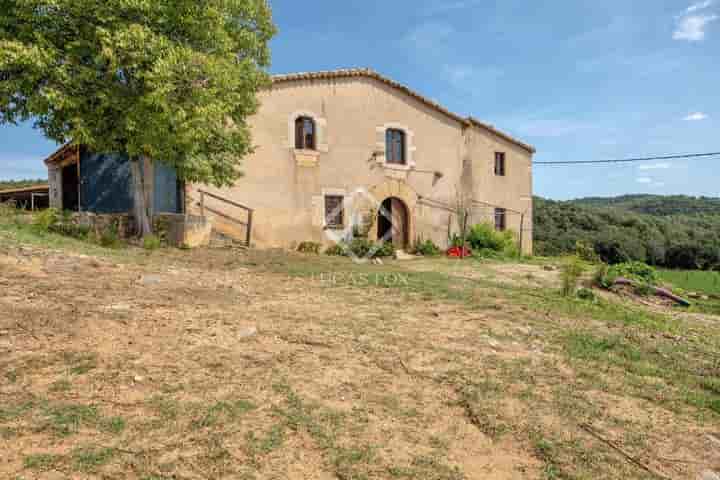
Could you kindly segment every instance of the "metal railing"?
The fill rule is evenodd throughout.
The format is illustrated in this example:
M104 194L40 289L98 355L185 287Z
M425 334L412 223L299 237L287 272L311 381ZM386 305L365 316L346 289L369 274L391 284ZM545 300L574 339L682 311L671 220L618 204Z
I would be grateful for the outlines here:
M252 226L254 210L246 206L223 197L203 190L198 190L200 197L198 204L201 216L205 217L207 211L208 212L225 220L244 226L246 230L245 244L249 247L251 243ZM206 197L214 199L241 210L246 214L247 221L236 218L226 213L206 205Z

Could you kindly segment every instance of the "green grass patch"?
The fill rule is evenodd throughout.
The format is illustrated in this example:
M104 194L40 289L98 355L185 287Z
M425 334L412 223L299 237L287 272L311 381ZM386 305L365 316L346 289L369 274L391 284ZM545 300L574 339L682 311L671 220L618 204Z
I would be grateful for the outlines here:
M117 452L115 449L110 448L84 447L73 451L71 456L74 468L79 471L91 473L95 472L101 467L109 463L116 456Z
M663 281L671 284L675 287L690 292L696 292L711 295L720 295L720 272L712 271L688 270L659 270L660 277Z
M59 436L68 436L77 433L82 426L96 426L100 420L100 416L95 406L67 404L46 407L45 413L45 422L44 427L51 430L55 434Z
M256 408L256 406L250 402L245 400L239 400L235 401L221 401L216 403L205 409L202 416L194 421L192 425L195 428L206 428L215 426L222 421L223 423L236 421L240 416Z
M32 470L46 471L54 468L59 464L63 462L64 458L63 456L50 454L33 454L25 457L23 461L23 465L25 469Z

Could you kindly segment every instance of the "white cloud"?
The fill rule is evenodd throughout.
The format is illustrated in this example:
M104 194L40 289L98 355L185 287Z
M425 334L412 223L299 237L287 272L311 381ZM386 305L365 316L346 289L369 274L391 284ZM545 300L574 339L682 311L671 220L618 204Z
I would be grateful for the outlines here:
M661 163L649 164L638 166L639 170L650 170L667 169L671 168L671 164L666 162Z
M686 13L691 13L708 8L709 7L714 3L713 0L707 0L692 5L686 9Z
M683 119L683 120L688 121L700 121L704 120L708 118L708 115L702 112L696 112L690 114Z
M705 38L705 30L708 25L719 18L717 15L711 14L713 15L691 15L682 17L679 21L673 36L674 40L682 40L694 42L701 41Z
M653 179L649 177L638 177L637 179L636 177L636 182L647 186L653 188L661 188L665 186L665 183L660 181L656 181Z

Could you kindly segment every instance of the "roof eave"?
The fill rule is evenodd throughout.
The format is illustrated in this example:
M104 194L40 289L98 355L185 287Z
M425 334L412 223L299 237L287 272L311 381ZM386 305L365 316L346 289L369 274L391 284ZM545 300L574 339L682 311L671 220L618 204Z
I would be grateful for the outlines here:
M330 71L308 72L275 75L271 77L273 84L290 82L295 81L318 80L341 78L362 77L374 79L397 89L428 106L456 121L465 127L473 126L484 130L520 147L532 154L536 152L534 147L498 130L494 127L471 117L464 117L452 112L436 102L416 92L403 84L384 76L369 68L359 68L357 69L345 69Z

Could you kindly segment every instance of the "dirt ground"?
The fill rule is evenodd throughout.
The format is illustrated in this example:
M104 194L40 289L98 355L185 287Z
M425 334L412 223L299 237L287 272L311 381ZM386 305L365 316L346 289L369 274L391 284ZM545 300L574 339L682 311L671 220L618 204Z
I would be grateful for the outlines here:
M565 337L569 329L606 329L605 319L579 318L562 309L558 314L532 303L532 292L549 274L539 267L521 267L512 274L522 289L510 294L495 281L508 267L495 265L474 272L441 263L442 279L429 262L357 267L344 260L315 259L274 252L207 250L93 256L11 244L0 251L0 479L359 479L392 478L406 479L703 478L720 469L720 422L710 403L688 405L681 393L684 386L653 373L618 376L619 365L584 356L568 357L568 349L583 342ZM453 277L479 281L459 290ZM715 378L719 364L697 364Z

